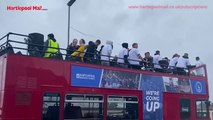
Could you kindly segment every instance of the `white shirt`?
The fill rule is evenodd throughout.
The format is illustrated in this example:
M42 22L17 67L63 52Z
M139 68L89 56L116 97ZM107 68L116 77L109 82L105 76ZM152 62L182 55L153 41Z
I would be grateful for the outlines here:
M124 56L127 55L128 55L128 50L125 48L124 48L119 52L118 57L118 63L124 63Z
M159 61L162 60L161 56L159 55L154 55L153 58L154 68L158 68L161 69L160 64L159 66Z
M112 46L108 44L104 45L104 46L101 51L101 60L109 61L110 59L110 58L112 51Z
M188 65L190 65L189 59L181 57L179 57L178 62L177 61L176 67L181 68L187 68Z
M171 59L169 63L169 67L172 69L174 69L174 68L176 65L178 61L179 57L175 57Z
M129 62L130 64L135 65L139 65L140 58L139 60L138 56L140 54L138 50L139 49L133 48L129 51L129 58L128 56ZM134 61L133 62L133 60L134 60Z
M196 62L196 67L198 67L204 64L201 60L197 61Z
M196 72L198 76L203 76L204 75L204 71L203 67L196 69ZM198 67L204 64L201 60L197 61L196 62L196 67Z

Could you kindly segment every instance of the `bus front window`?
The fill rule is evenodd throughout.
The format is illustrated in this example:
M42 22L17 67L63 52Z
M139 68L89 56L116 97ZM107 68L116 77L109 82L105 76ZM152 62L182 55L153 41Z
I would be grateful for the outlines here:
M196 108L197 118L209 118L209 101L205 100L199 100L197 101L196 102Z

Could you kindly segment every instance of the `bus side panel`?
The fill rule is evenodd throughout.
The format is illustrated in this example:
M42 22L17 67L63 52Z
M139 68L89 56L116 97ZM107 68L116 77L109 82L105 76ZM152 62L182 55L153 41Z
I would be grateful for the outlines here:
M180 104L178 95L173 94L169 93L171 94L167 93L164 93L163 98L164 96L163 100L164 99L163 103L163 107L164 111L163 109L164 116L164 120L180 120Z
M41 119L41 116L38 116L41 114L39 110L40 110L42 106L41 103L42 103L41 98L39 93L32 91L34 92L17 91L15 92L11 89L7 89L7 92L5 92L4 103L4 119L10 119L19 120L23 119L32 120L36 120Z
M38 73L35 69L32 73L29 68L29 63L32 61L25 61L20 59L16 59L10 58L12 56L8 56L7 63L7 71L5 83L4 103L3 106L3 119L10 119L19 120L23 119L32 120L36 120L41 119L41 115L40 117L41 112L42 102L41 95L40 91L38 87L38 78L31 75L37 75L34 73ZM24 64L16 64L18 63L26 63Z

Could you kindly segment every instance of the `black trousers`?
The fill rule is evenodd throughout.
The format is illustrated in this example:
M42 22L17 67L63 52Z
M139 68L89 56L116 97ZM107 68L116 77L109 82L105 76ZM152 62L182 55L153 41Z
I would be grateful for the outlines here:
M178 68L177 66L177 74L180 75L187 75L186 70L185 72L184 68Z
M132 70L133 69L136 69L141 70L141 66L139 65L131 65Z

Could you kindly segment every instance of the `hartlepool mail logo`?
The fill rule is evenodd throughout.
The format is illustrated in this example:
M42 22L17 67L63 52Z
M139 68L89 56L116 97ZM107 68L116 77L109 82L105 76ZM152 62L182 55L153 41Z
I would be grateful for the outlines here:
M42 7L44 6L7 6L6 10L7 9L9 11L23 11L21 12L26 11L36 11L47 10L49 10Z
M87 74L82 74L78 73L77 75L76 73L76 78L79 79L92 80L96 80L95 75Z

